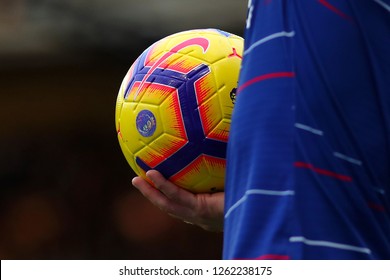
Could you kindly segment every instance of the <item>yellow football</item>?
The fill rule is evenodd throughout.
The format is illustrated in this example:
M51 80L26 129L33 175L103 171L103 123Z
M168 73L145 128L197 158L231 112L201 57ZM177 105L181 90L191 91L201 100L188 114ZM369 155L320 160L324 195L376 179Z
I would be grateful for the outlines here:
M123 154L135 173L144 178L147 170L154 169L160 171L165 177L177 185L195 193L222 191L224 186L226 150L232 111L234 103L243 48L243 38L217 29L201 29L180 32L159 40L143 52L132 65L123 80L117 97L115 119L118 138Z

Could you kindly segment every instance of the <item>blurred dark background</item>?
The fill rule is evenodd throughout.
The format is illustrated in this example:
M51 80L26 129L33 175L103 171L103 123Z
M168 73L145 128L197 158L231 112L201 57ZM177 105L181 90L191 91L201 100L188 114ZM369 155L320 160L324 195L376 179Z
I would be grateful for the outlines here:
M222 247L222 234L207 232L176 220L159 211L131 186L131 179L134 175L121 153L115 132L114 113L117 92L123 77L135 58L151 43L169 34L193 28L218 28L240 35L244 28L246 1L240 0L109 0L0 0L0 92L1 96L0 119L0 259L220 259Z

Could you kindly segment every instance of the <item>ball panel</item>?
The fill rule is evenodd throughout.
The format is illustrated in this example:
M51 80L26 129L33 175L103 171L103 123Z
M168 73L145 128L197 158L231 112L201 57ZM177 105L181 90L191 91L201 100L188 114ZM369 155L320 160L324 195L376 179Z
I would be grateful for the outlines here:
M127 146L122 140L120 135L118 133L118 138L121 150L124 155L126 160L129 164L133 171L139 176L146 178L145 171L136 163L136 159L134 155L134 152L130 150Z
M228 137L215 137L218 135L214 134L210 134L222 120L222 112L219 103L219 99L217 95L213 94L208 100L204 102L199 106L199 110L201 118L205 136L209 138L212 138L217 140L226 141Z
M166 133L179 138L183 139L187 139L183 118L182 111L178 96L178 91L173 94L169 95L163 103L159 106L159 110L161 115L166 115L162 124Z
M202 64L203 62L190 56L184 55L180 53L169 53L168 52L169 56L167 55L163 61L161 56L157 61L152 61L146 65L145 66L153 67L156 64L158 69L175 71L179 73L186 74L190 72L195 68ZM184 58L183 60L183 56L185 56Z
M138 104L134 102L124 102L122 106L119 125L122 136L122 141L126 143L131 151L135 152L140 150L141 148L150 143L157 137L163 133L163 129L161 117L157 106L146 104Z
M232 89L237 87L237 83L235 80L239 76L239 71L240 59L234 57L226 58L217 62L211 66L211 72L219 72L222 74L214 76L216 85L218 89L222 92L226 92L230 93Z
M155 81L151 82L145 82L143 87L139 88L137 84L134 85L134 90L131 91L135 94L139 91L138 95L134 101L139 102L140 105L148 104L153 105L159 105L164 102L164 100L173 94L176 94L178 88L169 85L161 84Z
M173 176L168 179L178 185L182 186L193 192L211 192L220 191L223 189L224 185L225 159L217 158L209 156L203 154L199 156L192 162L180 171Z
M148 165L149 168L144 170L145 172L149 169L155 168L156 166L165 160L165 157L157 150L153 149L152 145L149 145L140 150L139 152L135 153L136 158L142 159L143 162Z
M154 152L150 154L150 157L148 157L143 154L136 154L147 164L152 168L154 168L170 157L186 145L189 142L185 139L177 137L165 133L156 139L149 145L147 150L151 150Z
M230 120L224 119L220 120L215 126L215 127L210 130L206 136L207 138L222 141L227 143L230 130Z
M216 86L214 78L209 68L208 67L206 72L201 76L194 82L194 88L197 101L197 104L200 105L205 101L214 95L216 91Z

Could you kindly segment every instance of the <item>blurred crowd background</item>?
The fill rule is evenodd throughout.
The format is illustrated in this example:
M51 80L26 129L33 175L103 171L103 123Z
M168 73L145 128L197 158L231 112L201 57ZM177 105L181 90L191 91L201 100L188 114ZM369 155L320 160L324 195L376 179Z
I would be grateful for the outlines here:
M239 0L62 0L0 0L0 174L0 259L221 259L222 234L206 232L196 227L178 221L161 212L144 198L131 186L131 179L134 175L121 153L116 137L114 113L117 92L123 77L135 58L151 43L169 34L193 28L219 28L241 36L244 28L247 1Z

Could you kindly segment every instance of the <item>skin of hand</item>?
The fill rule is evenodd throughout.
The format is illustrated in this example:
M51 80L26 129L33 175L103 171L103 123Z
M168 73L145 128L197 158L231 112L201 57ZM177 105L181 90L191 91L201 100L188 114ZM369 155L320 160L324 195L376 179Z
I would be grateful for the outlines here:
M151 170L146 173L147 178L153 183L153 186L141 177L137 177L133 178L132 183L144 196L163 211L174 217L182 220L187 223L193 224L199 226L204 229L210 231L223 231L224 199L224 192L195 194L177 186L165 178L164 178L162 174L155 170Z

